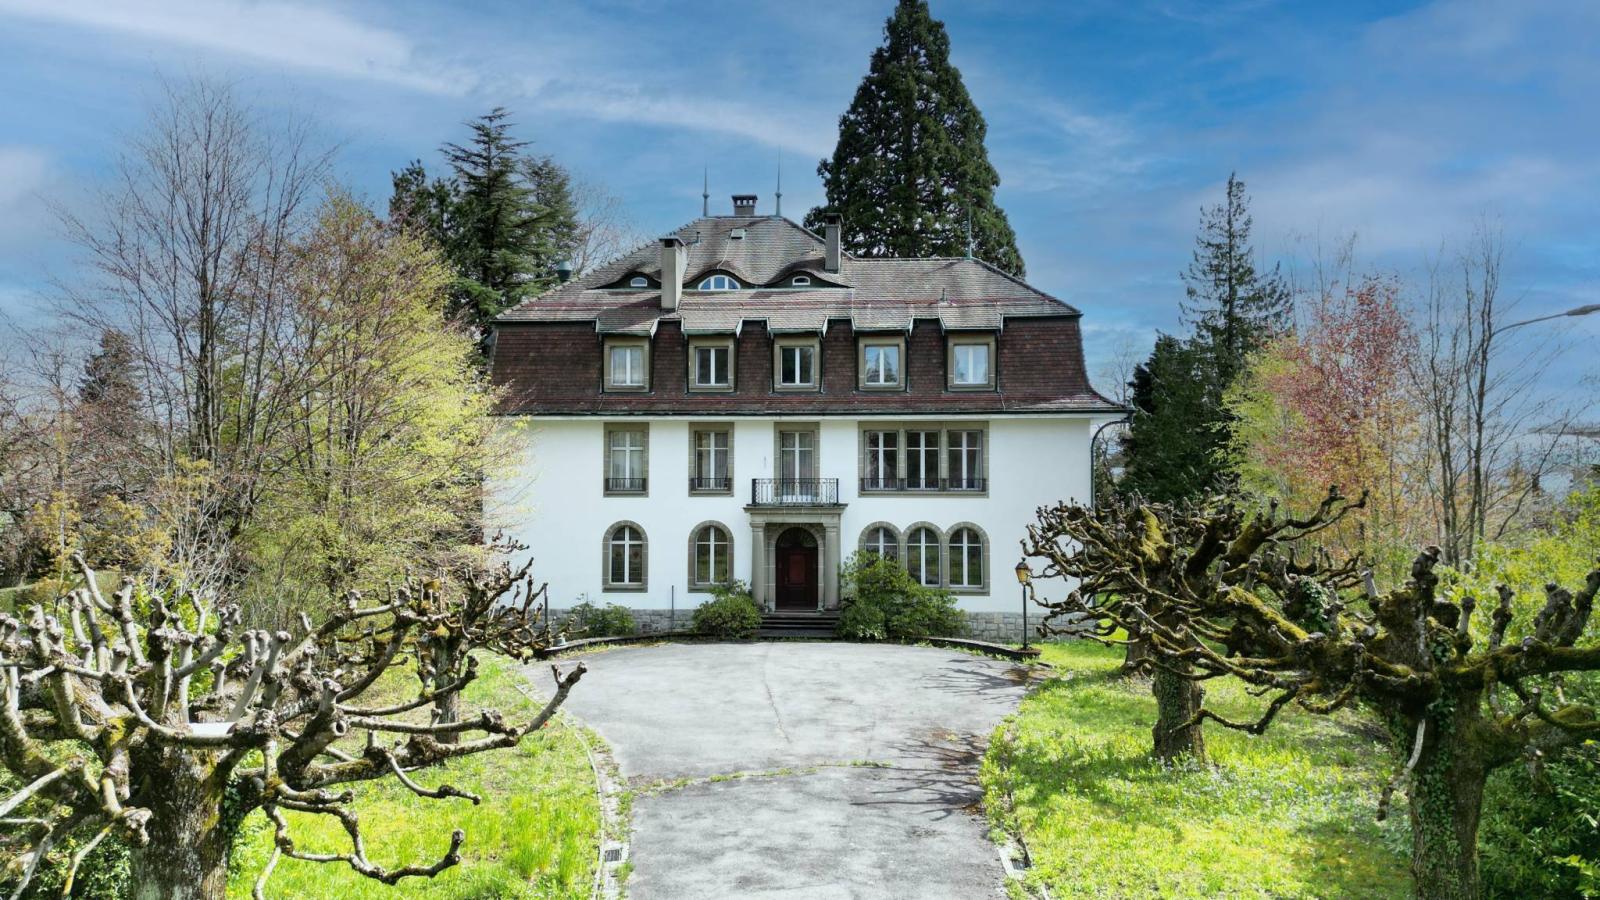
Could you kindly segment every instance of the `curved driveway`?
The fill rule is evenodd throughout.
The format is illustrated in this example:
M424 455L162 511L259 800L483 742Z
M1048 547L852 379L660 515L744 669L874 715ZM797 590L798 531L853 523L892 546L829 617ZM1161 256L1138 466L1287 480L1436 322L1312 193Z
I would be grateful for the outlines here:
M610 742L622 774L637 791L633 814L628 892L634 898L976 898L1003 896L1001 865L978 806L977 766L989 731L1016 706L1026 687L1026 670L1002 662L935 648L827 643L671 644L582 655L590 669L565 706ZM550 689L547 668L540 687Z

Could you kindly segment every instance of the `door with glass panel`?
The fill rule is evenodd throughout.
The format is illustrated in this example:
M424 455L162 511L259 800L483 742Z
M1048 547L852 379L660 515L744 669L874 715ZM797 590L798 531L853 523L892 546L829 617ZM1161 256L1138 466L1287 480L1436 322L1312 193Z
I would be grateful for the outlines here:
M817 475L816 448L817 434L810 430L779 430L778 473L778 494L786 502L814 502L821 491Z

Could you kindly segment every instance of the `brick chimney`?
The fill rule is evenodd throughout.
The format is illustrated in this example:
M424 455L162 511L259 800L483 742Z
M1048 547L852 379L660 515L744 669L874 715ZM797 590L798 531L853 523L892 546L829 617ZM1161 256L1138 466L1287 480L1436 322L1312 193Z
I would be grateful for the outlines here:
M841 244L842 222L842 216L837 213L826 213L824 217L825 259L825 272L836 273L840 271L842 252Z
M684 242L675 235L661 238L661 309L666 310L676 310L682 295L686 261L686 252Z
M734 215L739 216L754 216L757 200L757 195L749 194L739 194L732 197Z

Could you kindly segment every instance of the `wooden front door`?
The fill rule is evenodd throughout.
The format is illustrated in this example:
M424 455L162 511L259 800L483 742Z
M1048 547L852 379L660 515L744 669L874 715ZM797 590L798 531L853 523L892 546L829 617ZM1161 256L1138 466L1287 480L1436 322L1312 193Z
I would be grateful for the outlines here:
M778 609L802 609L813 610L817 609L818 569L818 549L815 537L808 529L790 528L780 534L775 546L776 591L775 604Z

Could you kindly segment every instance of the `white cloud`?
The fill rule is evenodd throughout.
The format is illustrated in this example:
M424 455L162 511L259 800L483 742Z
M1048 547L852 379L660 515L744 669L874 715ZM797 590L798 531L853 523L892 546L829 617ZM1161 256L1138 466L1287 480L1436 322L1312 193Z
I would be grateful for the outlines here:
M638 123L699 130L730 135L810 157L819 157L831 153L837 133L827 116L810 124L789 105L749 103L726 97L677 92L653 92L637 86L586 78L581 84L567 81L548 82L533 88L530 99L544 108L609 122Z
M295 3L233 0L0 0L0 18L11 17L102 30L144 39L169 42L288 67L378 81L436 93L463 93L472 82L465 73L431 66L419 58L413 41L397 32L364 24L340 13L323 8Z

